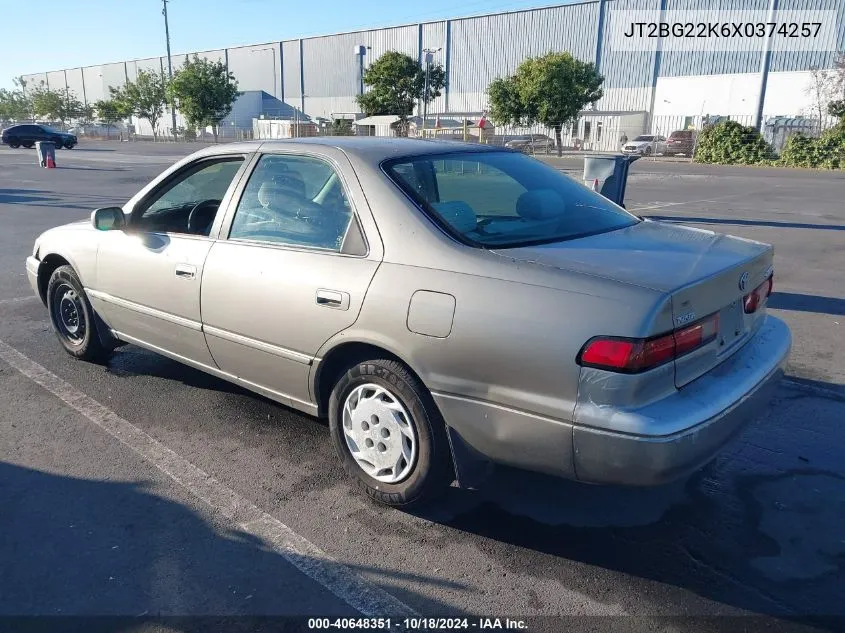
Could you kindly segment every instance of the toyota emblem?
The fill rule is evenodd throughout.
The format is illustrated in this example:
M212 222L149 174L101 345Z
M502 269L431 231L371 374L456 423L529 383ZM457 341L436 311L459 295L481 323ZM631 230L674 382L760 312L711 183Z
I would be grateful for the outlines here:
M738 284L740 291L745 292L747 289L749 278L749 272L743 272L739 279L739 283Z

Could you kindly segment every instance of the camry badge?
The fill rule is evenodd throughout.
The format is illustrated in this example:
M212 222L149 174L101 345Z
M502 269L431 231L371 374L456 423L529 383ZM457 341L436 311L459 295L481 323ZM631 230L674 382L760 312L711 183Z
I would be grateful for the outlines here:
M745 292L747 289L749 278L749 272L743 272L739 279L739 283L738 283L740 291Z

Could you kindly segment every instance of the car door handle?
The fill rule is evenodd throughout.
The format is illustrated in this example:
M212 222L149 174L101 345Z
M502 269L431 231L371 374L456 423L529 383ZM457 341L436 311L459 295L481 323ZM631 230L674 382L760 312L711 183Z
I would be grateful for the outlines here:
M175 268L175 275L180 278L187 279L193 279L196 274L196 267L191 265L183 264L177 264Z
M318 289L316 292L316 301L317 305L336 309L347 310L349 307L349 294L345 292L323 289Z

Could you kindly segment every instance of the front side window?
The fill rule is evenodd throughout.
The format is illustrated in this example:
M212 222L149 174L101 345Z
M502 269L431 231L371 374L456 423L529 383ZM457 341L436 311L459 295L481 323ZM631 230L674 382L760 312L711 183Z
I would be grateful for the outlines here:
M340 251L348 229L352 223L352 211L341 181L331 164L321 159L305 156L269 154L262 157L249 179L237 208L229 236L230 239L250 240L322 249L336 252Z
M643 142L651 142L655 140L655 137L651 135L640 135L635 138L634 141Z
M215 216L225 194L243 161L241 156L203 161L189 168L155 192L136 213L133 223L140 230L152 232L167 232L203 235L208 235Z
M602 196L541 162L518 153L506 152L467 152L426 155L388 161L383 165L387 175L418 203L420 207L442 227L464 242L477 247L492 248L506 248L568 240L622 228L638 223L638 219Z

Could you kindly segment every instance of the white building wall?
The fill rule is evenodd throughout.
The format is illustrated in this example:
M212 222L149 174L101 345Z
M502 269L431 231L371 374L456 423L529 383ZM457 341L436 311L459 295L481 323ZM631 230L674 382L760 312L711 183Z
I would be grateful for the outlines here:
M759 100L760 76L756 73L743 73L699 76L660 77L657 82L654 117L716 115L754 118ZM807 71L773 72L769 73L763 113L764 117L782 115L791 116L812 114L813 100L807 91L811 84L811 73Z

